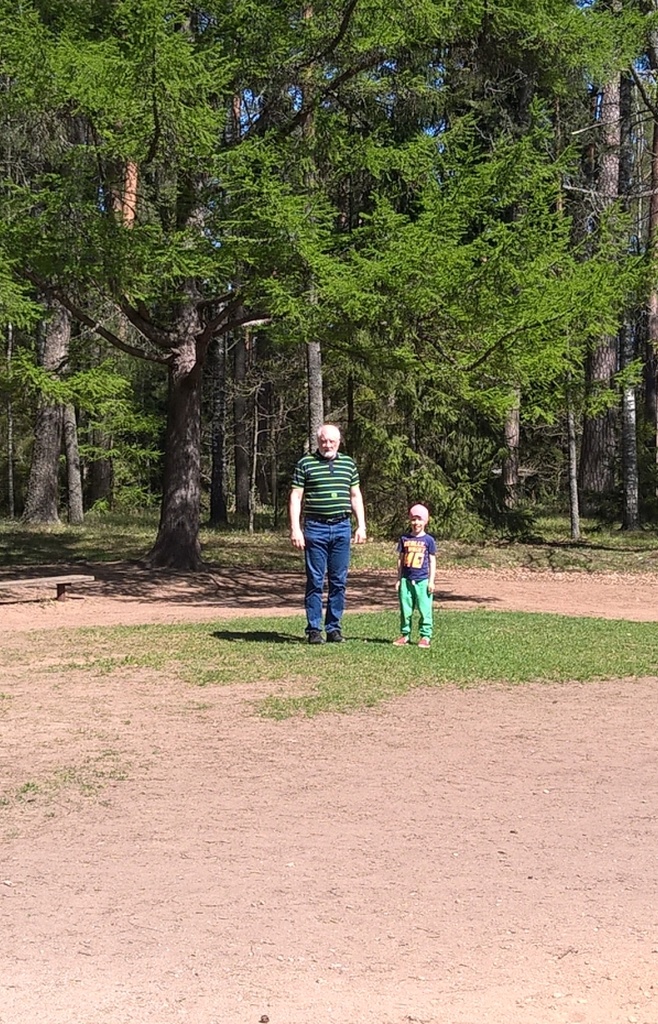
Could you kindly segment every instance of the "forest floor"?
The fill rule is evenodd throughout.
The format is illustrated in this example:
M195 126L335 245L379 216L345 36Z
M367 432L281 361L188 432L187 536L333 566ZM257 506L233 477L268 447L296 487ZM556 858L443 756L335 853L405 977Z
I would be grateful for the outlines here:
M658 1024L658 791L656 786L658 677L577 684L421 689L367 712L272 721L254 715L253 700L267 692L267 683L206 688L198 694L159 673L127 668L121 675L33 668L30 631L101 625L206 621L237 615L276 614L300 615L303 581L298 573L150 574L126 563L84 567L98 578L59 603L44 588L0 592L0 640L17 652L15 662L0 686L2 792L15 795L0 801L0 1024L407 1024ZM522 610L658 622L658 576L557 574L441 569L435 644L440 644L440 608ZM391 610L391 636L396 635L395 596L392 574L355 572L350 579L349 610ZM51 778L49 796L41 789L28 780Z

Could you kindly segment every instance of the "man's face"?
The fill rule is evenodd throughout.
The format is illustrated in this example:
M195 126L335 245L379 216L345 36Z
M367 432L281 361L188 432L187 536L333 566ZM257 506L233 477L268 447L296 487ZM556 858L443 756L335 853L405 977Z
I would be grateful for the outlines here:
M340 443L340 432L334 428L323 428L318 435L318 449L325 459L333 459L337 455Z

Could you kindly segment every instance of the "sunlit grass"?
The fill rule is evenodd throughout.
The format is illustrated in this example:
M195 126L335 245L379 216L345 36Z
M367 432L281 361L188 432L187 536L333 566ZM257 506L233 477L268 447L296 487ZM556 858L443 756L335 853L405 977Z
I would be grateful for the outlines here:
M653 675L658 672L658 624L518 613L441 611L431 650L392 647L397 618L391 613L357 614L346 617L346 644L315 647L304 643L301 618L243 619L191 625L96 628L23 635L23 672L34 673L47 653L49 673L89 672L98 675L116 674L118 686L129 685L132 674L146 670L183 685L203 689L251 684L276 689L276 695L265 695L258 705L259 713L279 719L296 713L343 712L372 706L419 686L521 684L533 681L555 682ZM0 663L13 664L12 643L0 653Z

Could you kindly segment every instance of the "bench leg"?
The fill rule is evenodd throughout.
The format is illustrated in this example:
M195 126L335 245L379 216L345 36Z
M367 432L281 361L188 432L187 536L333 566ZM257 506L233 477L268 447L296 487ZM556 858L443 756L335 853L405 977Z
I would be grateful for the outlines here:
M57 589L57 600L64 600L66 597L67 584L63 583L59 583L56 585Z

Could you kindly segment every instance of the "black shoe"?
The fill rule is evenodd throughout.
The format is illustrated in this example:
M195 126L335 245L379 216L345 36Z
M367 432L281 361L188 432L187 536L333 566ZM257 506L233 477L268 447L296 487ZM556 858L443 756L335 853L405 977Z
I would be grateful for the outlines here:
M325 640L323 636L321 631L317 629L311 629L307 631L307 639L309 644L324 644Z
M335 630L327 633L327 642L332 643L340 643L344 642L344 638L340 630Z

